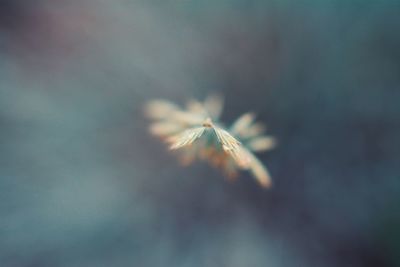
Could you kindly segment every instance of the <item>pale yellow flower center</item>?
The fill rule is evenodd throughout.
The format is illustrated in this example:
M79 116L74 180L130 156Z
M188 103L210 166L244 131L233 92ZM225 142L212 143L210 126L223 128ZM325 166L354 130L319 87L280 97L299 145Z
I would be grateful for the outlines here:
M211 128L214 127L213 123L211 119L212 118L208 118L203 122L202 126L207 128Z

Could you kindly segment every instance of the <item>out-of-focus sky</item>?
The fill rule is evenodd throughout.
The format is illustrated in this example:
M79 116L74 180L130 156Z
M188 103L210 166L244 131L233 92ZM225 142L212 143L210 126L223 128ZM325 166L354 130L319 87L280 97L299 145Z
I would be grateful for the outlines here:
M400 4L395 1L282 1L275 0L197 1L44 1L1 0L0 5L0 266L8 267L59 266L63 267L118 266L227 266L231 267L274 266L353 266L387 267L400 265ZM161 142L148 134L149 123L143 115L143 105L150 99L163 98L182 104L189 98L201 99L216 91L225 96L226 105L222 120L228 124L245 111L254 111L268 126L268 132L280 141L275 150L259 156L271 172L274 185L270 190L262 190L247 172L236 181L229 184L220 172L202 163L183 168Z

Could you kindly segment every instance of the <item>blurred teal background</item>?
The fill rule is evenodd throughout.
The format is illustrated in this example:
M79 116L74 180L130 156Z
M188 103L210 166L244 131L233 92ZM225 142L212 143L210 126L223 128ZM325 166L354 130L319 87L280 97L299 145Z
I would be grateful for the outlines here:
M171 266L222 266L237 267L268 266L377 267L400 266L400 3L396 1L282 1L275 0L187 1L44 1L0 0L0 266L10 267ZM276 150L259 156L272 173L274 187L268 191L262 190L246 172L234 183L227 183L219 171L200 163L183 169L158 140L147 134L148 122L141 111L145 102L154 98L164 98L180 103L192 97L202 99L211 92L220 92L227 98L223 121L230 123L243 112L254 111L268 126L268 131L280 141Z

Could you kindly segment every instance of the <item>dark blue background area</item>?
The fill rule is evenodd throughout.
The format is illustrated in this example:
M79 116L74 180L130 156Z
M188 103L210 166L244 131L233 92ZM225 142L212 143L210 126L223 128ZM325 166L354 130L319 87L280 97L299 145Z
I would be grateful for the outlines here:
M79 3L58 0L31 2L2 0L0 4L0 266L239 266L400 266L400 4L393 1L242 1L83 1ZM263 191L246 171L234 183L229 183L220 172L201 162L182 168L173 154L167 151L162 143L148 133L149 121L143 116L143 106L149 99L162 98L182 104L189 98L202 99L215 91L225 96L225 109L221 120L228 125L244 112L253 111L280 143L276 149L258 156L271 172L274 187Z

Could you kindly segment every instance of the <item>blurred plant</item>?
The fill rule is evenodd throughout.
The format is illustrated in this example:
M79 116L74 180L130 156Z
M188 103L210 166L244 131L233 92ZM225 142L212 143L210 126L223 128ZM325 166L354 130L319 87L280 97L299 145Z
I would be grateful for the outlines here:
M188 101L186 107L182 108L166 100L155 100L151 101L147 104L145 109L146 115L154 121L150 127L150 132L154 135L159 137L168 144L171 150L181 150L180 159L182 164L187 165L192 163L196 158L207 161L212 165L223 170L227 177L232 179L238 176L238 170L250 170L261 186L266 187L271 187L271 178L266 168L252 152L260 152L269 150L275 147L277 141L272 137L263 135L266 127L261 123L255 122L255 116L251 113L246 113L239 117L227 131L218 121L223 108L223 102L221 97L213 95L207 98L203 103L195 100Z

